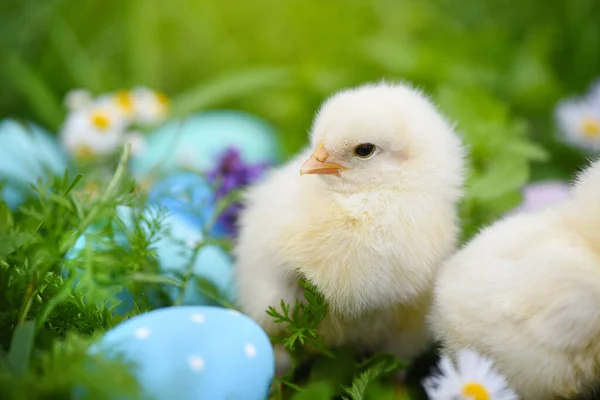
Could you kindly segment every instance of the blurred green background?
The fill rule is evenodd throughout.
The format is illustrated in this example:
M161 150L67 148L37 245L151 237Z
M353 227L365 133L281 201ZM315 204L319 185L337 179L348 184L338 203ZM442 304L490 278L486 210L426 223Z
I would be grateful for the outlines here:
M288 155L306 143L306 133L319 103L337 89L383 78L408 80L424 88L457 125L471 149L472 172L464 212L467 235L479 224L488 222L519 202L518 188L529 181L546 178L567 179L585 161L586 155L558 143L553 114L556 102L568 95L584 92L600 71L600 2L593 0L488 0L371 1L337 0L222 0L123 0L85 1L59 0L3 0L0 4L0 31L1 55L0 118L9 116L32 120L55 132L66 114L61 101L68 90L81 87L99 93L142 84L164 92L173 98L175 117L210 108L244 109L276 125Z

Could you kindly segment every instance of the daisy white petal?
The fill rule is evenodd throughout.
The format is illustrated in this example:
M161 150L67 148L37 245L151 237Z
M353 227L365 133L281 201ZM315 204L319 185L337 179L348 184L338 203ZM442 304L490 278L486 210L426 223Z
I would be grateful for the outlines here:
M556 117L558 125L562 131L564 140L569 143L580 147L595 150L600 150L600 103L596 104L592 100L569 99L561 102L557 105L556 112Z
M166 117L168 112L169 104L168 98L164 94L157 92L145 87L137 87L132 92L135 110L135 121L141 125L153 125L162 122Z
M66 107L70 110L78 110L87 107L92 101L92 97L90 93L86 90L82 89L76 89L69 91L66 95L64 99L64 103Z
M121 140L126 123L118 111L113 107L101 102L95 102L90 105L82 109L70 112L67 117L60 132L60 137L66 149L72 154L81 158L90 158L99 155L104 155L109 154L116 150Z
M494 371L492 360L482 357L472 350L462 350L457 357L458 361L456 367L445 355L440 362L440 373L424 380L423 385L429 398L435 400L517 400L517 395L512 389L508 387L505 378Z
M115 93L109 93L101 96L95 101L96 105L106 110L109 110L112 115L120 119L125 124L130 124L134 118L134 106L133 97L131 93L127 91L119 91Z

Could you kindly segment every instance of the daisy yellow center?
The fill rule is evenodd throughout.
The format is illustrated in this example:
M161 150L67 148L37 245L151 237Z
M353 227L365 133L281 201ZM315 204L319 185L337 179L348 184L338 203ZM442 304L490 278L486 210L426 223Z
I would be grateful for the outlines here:
M109 129L110 127L110 120L108 116L104 113L102 112L93 112L90 117L92 125L98 129L103 131Z
M129 91L120 91L115 94L115 101L118 107L124 112L128 114L132 113L133 111L133 98Z
M596 120L589 118L586 119L581 122L581 129L583 133L583 135L589 138L600 138L600 122Z
M462 391L463 396L473 400L490 400L491 398L490 394L484 386L479 383L472 382L464 385Z
M81 194L84 196L93 197L97 194L99 190L99 186L97 184L93 183L88 183L82 190Z
M164 94L160 92L157 92L156 95L157 99L159 103L162 107L167 108L169 105L169 98Z
M77 158L84 160L90 160L94 158L94 153L92 149L89 146L85 145L81 145L75 150L75 154Z

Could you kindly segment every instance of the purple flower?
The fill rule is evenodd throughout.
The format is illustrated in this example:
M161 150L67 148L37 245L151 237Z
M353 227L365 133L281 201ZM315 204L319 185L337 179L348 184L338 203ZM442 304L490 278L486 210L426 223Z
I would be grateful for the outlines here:
M220 158L218 164L214 169L207 172L207 179L216 186L216 196L217 200L224 197L236 189L240 189L256 181L269 166L266 164L246 165L242 159L239 152L236 148L230 147L225 152ZM241 203L235 202L218 217L217 224L229 235L235 235L237 232L237 219L239 214L243 207Z
M523 203L514 211L521 212L528 212L537 211L560 202L568 198L569 194L569 186L567 183L560 181L545 181L529 184L523 188Z

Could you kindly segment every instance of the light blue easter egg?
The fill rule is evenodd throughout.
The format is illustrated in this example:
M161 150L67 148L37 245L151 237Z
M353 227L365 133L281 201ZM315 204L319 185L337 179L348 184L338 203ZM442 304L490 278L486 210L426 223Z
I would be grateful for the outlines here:
M249 164L276 163L279 159L281 148L274 129L264 121L246 113L234 111L211 111L191 116L181 121L170 122L148 135L145 150L132 158L130 166L134 176L143 177L155 172L162 176L191 168L195 170L204 171L215 167L219 157L227 148L233 147L238 149L244 162Z
M199 229L203 229L210 219L215 210L215 195L212 189L203 177L195 173L185 172L169 176L153 185L148 196L148 204L166 208L172 214L188 222Z
M10 119L0 121L0 181L4 181L4 187L2 191L2 198L11 208L15 208L31 193L29 185L35 183L38 178L48 178L50 174L62 175L68 163L66 154L53 137L34 124L22 124Z
M112 224L114 236L113 238L121 247L128 247L129 245L126 232L122 230L118 224L114 223L115 221L102 220L96 222L86 229L77 239L72 247L67 252L64 259L74 259L88 244L94 250L102 250L104 246L102 242L95 239L101 230L107 226L107 224ZM127 229L133 229L133 213L130 207L124 206L117 206L116 209L118 218L121 220Z
M192 273L192 278L201 278L214 285L224 300L231 302L235 297L235 288L232 259L223 249L213 244L203 244L194 258L193 256L195 247L205 239L201 229L188 219L173 213L166 209L155 206L150 206L144 210L145 219L152 220L156 215L161 215L162 231L153 246L156 252L161 271L168 276L180 277L189 267ZM204 295L201 289L192 279L187 284L183 293L182 304L189 305L203 305L210 304L211 300ZM120 217L127 226L133 226L133 220L132 209L125 207L119 207L118 212ZM178 300L181 294L180 288L173 286L166 286L165 290L173 302Z
M212 244L204 244L200 249L191 264L194 249L204 238L201 230L191 224L187 221L172 214L167 214L163 221L165 230L155 245L161 269L166 275L175 276L185 272L187 267L191 265L192 276L207 280L217 288L221 296L226 300L231 302L235 297L232 261L231 257L221 248ZM194 282L190 281L185 288L183 294L183 304L197 305L202 304L209 304L210 300L202 292L201 288ZM174 302L180 297L180 289L173 286L165 288Z
M26 200L26 195L23 188L9 183L4 185L0 193L3 201L5 202L9 209L15 209Z
M232 258L221 248L212 244L203 245L193 258L196 245L203 240L202 230L179 216L154 206L150 206L141 213L146 220L155 220L159 214L162 224L162 230L153 246L156 253L161 272L165 275L179 278L190 268L192 275L182 293L181 288L170 285L165 285L164 290L173 302L180 300L182 304L200 305L209 304L214 301L203 294L201 287L197 285L194 278L201 278L215 286L223 300L231 302L235 298ZM95 239L103 223L99 223L87 229L65 256L68 261L74 259L88 244L93 249L102 250L102 242ZM128 247L127 232L121 230L123 225L128 230L134 229L134 210L129 207L117 206L117 213L118 217L122 223L118 224L112 221L115 234L115 241L124 247ZM124 290L118 296L122 303L114 310L119 314L123 314L131 310L134 305L134 299L128 291ZM151 300L157 297L155 293L146 293ZM141 229L149 229L143 224Z
M64 256L65 260L75 260L88 245L95 252L101 251L106 248L106 243L99 236L100 231L108 224L112 224L114 234L113 239L120 247L129 248L129 243L126 230L125 232L121 226L113 221L102 220L95 223L86 229L84 233L78 237L74 244L67 252ZM125 288L116 293L116 298L121 302L115 308L114 313L122 315L132 310L135 304L133 296L129 290ZM129 207L123 206L117 206L117 216L128 229L133 229L132 211ZM81 274L85 273L83 269L75 265L73 273L75 273L73 284L75 288L79 283ZM158 297L156 291L152 291L144 294L156 303ZM67 277L71 271L66 266L63 270L63 276Z
M258 324L246 316L235 311L217 307L199 306L179 306L160 309L134 317L112 329L92 348L92 352L103 352L110 357L119 356L135 364L134 373L139 383L145 399L166 400L266 400L274 373L274 358L273 349L268 337Z

